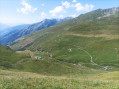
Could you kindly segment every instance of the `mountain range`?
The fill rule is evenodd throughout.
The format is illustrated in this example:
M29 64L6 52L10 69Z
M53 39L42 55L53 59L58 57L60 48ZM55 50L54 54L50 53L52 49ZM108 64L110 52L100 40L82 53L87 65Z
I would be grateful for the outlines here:
M117 50L119 49L118 45L119 45L118 39L119 37L118 22L119 14L119 8L112 8L110 9L103 9L105 10L100 9L90 12L81 15L76 18L60 23L57 24L53 26L30 34L26 36L20 38L9 44L9 45L12 49L21 51L28 50L32 51L40 56L40 52L44 51L50 53L48 54L52 54L52 58L55 60L57 60L70 63L74 63L84 65L90 67L103 68L101 67L108 66L119 67L118 62L119 59ZM41 55L47 59L49 56L45 54L43 55L45 56Z
M10 31L8 32L1 37L0 42L2 45L5 45L21 37L36 31L47 28L56 24L62 22L72 19L72 17L67 17L63 19L46 19L40 22L29 25L22 25L16 26L5 30Z
M6 33L5 29L9 28L9 26L4 24L0 23L0 38L3 34L4 36L4 33Z
M7 44L6 46L0 45L0 80L1 82L0 89L9 88L17 89L18 87L27 89L29 88L38 89L36 88L51 89L77 89L81 88L82 89L118 89L119 87L119 30L119 7L115 8L103 9L99 9L83 14L79 15L78 17L66 20L53 19L51 20L46 19L38 23L32 24L25 27L20 25L21 29L12 30L8 35L4 35L4 39L1 40L2 44Z

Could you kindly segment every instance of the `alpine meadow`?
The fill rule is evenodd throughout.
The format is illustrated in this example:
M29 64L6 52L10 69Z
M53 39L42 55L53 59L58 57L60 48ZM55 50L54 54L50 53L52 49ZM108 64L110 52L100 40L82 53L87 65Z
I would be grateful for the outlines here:
M101 0L99 1L89 0L66 0L68 1L62 0L55 0L51 1L45 0L44 1L40 0L17 0L19 1L13 0L0 0L0 89L119 89L119 0L113 0L105 1ZM107 3L107 6L103 5Z

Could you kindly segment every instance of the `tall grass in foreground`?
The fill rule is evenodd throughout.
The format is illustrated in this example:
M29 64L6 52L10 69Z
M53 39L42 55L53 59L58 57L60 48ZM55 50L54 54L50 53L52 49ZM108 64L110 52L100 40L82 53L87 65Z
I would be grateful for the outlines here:
M96 76L91 78L90 80L86 79L85 80L79 77L80 78L69 78L61 76L60 77L56 76L48 76L40 75L33 73L21 72L17 72L5 71L1 70L0 73L0 89L119 89L119 83L118 79L117 81L107 79L102 79L103 77L105 78L106 75L104 74L101 76L97 78L99 79L95 79ZM112 79L115 75L112 78L113 73L112 71L111 75ZM119 73L119 72L113 72L117 74ZM108 76L110 76L109 74Z

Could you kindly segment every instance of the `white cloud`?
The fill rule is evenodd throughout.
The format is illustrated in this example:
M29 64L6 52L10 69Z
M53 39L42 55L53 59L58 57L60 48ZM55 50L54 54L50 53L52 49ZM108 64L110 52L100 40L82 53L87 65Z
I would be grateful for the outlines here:
M65 1L63 2L62 0L62 6L58 6L52 10L51 10L48 12L52 15L50 16L56 16L58 14L63 14L58 17L62 17L62 16L66 11L65 12L64 7L67 8L72 8L70 9L75 8L77 12L81 12L82 11L87 12L91 11L94 7L95 6L91 4L87 4L83 5L81 3L77 3L73 4L68 2L69 1ZM72 2L77 2L77 0L73 0ZM72 17L76 17L76 15L72 15Z
M70 8L71 6L72 5L68 2L66 1L61 3L63 4L62 5L66 7L64 8Z
M78 17L74 14L69 16L72 17L74 17L72 18Z
M75 6L76 10L76 11L81 12L79 11L84 11L88 12L92 10L94 7L94 5L90 4L83 5L80 3L72 4L67 1L63 1L65 2L62 2L62 6L64 6L66 8L74 8ZM77 0L73 0L72 2L77 2Z
M43 4L42 2L42 6L45 6L44 2Z
M88 12L92 10L94 7L94 5L92 5L86 4L85 7L85 11L89 11Z
M77 8L76 9L78 12L83 11L87 11L87 12L91 11L94 7L94 5L90 4L91 5L87 4L84 6L80 3L77 3L73 6Z
M60 15L59 18L61 19L65 16L62 15Z
M76 10L79 12L85 9L84 8L80 3L78 3L73 7L76 7Z
M58 6L52 10L49 11L49 13L53 16L55 16L60 13L65 13L65 12L62 6Z
M42 20L45 19L46 15L45 11L44 13L43 11L40 16L40 17Z
M30 4L25 1L22 1L21 4L25 7L23 8L17 9L17 12L22 12L20 13L28 14L29 12L34 13L37 9L38 8L33 8Z
M72 2L77 2L77 0L73 0Z

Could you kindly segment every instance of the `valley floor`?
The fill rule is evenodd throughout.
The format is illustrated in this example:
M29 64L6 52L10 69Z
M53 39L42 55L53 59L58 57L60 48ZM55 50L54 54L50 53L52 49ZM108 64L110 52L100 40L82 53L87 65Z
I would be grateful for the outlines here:
M97 74L88 75L90 74L84 75L79 75L79 77L75 77L71 76L73 77L61 76L50 76L42 75L34 73L26 72L19 72L12 70L13 71L4 70L0 70L0 89L119 89L119 75L118 77L119 71L109 72L108 72Z

